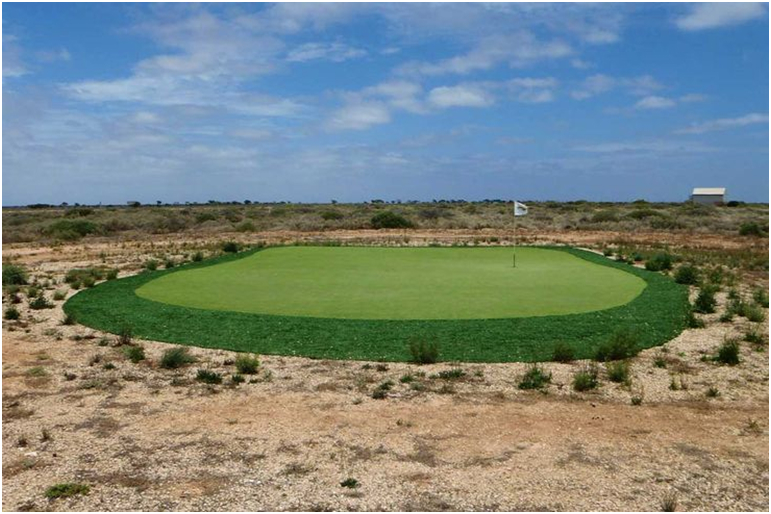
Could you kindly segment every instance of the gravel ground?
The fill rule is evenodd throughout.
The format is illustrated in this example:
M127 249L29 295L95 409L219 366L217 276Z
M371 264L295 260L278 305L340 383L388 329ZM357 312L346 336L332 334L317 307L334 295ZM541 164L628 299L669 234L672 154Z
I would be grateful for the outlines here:
M429 366L319 360L264 356L259 372L237 385L230 384L235 353L191 348L198 362L176 370L161 369L158 361L169 345L147 341L132 341L144 348L148 359L135 365L126 358L117 338L77 325L62 325L61 301L52 309L29 311L25 299L20 305L21 321L3 321L3 510L237 510L661 510L666 499L676 501L678 510L713 510L768 511L768 321L756 325L741 318L721 324L717 314L704 316L706 328L688 330L663 347L647 350L631 361L631 384L614 384L600 366L600 388L580 394L571 388L572 376L590 363L544 364L553 379L544 391L522 391L516 386L528 365L443 363ZM157 246L154 242L78 245L57 248L12 246L5 254L14 254L39 276L48 275L58 281L72 267L105 262L131 274ZM741 364L721 367L707 359L727 337L740 337L753 325L766 339L763 345L741 342ZM89 485L89 494L51 500L44 497L48 487L65 481ZM223 374L224 384L210 385L195 380L198 368ZM457 380L430 378L433 374L458 367L465 373ZM394 382L383 400L371 396L380 384ZM181 254L195 247L196 242L172 242Z

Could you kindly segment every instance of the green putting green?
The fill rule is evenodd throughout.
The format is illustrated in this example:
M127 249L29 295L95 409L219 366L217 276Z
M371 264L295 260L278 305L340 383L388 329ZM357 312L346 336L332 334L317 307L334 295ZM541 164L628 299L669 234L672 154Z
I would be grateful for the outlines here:
M512 248L373 248L351 247L279 247L262 248L104 282L71 297L64 305L65 312L84 325L117 334L129 329L136 338L239 351L338 359L410 361L409 342L417 340L438 342L441 360L472 362L550 361L557 345L569 345L576 358L589 358L620 329L635 332L640 349L662 344L679 334L689 317L688 288L661 274L647 271L590 252L569 248L517 248L517 269L511 269Z
M509 248L389 248L367 247L297 247L270 248L241 259L217 265L172 273L148 282L135 291L139 297L168 304L202 309L273 315L347 319L398 320L481 319L573 314L602 310L629 303L647 286L644 280L622 270L599 265L560 250L524 247L516 250L516 268L512 264L513 249Z

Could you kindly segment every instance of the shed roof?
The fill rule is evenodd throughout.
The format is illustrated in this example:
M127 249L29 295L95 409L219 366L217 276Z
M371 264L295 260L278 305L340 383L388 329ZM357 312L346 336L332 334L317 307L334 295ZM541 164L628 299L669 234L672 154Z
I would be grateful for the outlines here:
M725 188L694 188L692 194L693 195L724 195L726 190Z

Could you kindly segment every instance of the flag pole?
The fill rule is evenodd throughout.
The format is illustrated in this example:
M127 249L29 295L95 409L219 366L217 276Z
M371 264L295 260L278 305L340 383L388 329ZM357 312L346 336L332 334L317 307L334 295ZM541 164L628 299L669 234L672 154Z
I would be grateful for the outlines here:
M516 239L517 231L517 224L516 205L516 201L515 199L514 208L514 233L513 238L514 242L513 255L513 267L516 268L516 253L517 237Z

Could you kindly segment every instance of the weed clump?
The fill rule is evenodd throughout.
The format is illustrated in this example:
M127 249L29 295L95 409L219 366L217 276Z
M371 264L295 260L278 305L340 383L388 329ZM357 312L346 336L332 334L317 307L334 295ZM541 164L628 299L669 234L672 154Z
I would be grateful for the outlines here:
M29 302L29 307L34 310L50 309L54 307L53 303L50 302L42 295L35 298Z
M121 349L126 358L135 364L146 359L144 348L140 346L125 346Z
M148 271L153 271L157 270L159 264L157 260L153 259L148 259L144 264L144 268Z
M4 319L9 320L16 320L20 319L20 314L19 310L15 307L11 305L5 310L3 315Z
M638 337L635 332L628 328L622 329L614 333L610 340L600 346L597 350L595 356L596 361L604 362L627 359L637 354L639 347Z
M695 312L705 314L714 313L717 303L715 296L717 290L716 286L710 286L701 287L699 294L694 302L693 309Z
M713 360L722 364L730 365L732 366L740 363L739 348L738 342L734 340L726 340L718 349L716 354L713 358Z
M699 270L695 266L688 264L684 264L686 265L679 266L675 272L674 276L675 282L680 284L691 285L696 285L699 281Z
M239 246L236 242L230 241L223 243L222 247L222 251L226 253L237 253L239 250Z
M257 373L260 363L258 356L246 355L239 355L235 361L235 365L237 369L240 374L253 374Z
M541 366L535 364L530 366L518 384L518 388L523 390L542 389L550 383L552 378L552 374L544 370Z
M434 379L453 380L457 380L462 378L466 375L465 371L459 368L455 368L448 370L443 370L435 374L428 377Z
M77 483L59 483L48 488L45 492L45 497L51 500L62 498L66 498L78 495L87 495L91 489L88 485Z
M409 344L409 349L413 362L419 364L432 364L437 362L439 357L439 345L434 341L419 339L413 339Z
M657 253L652 257L645 262L645 268L650 271L661 271L668 270L672 269L673 262L673 258L670 254L666 253Z
M608 378L611 382L627 384L630 384L629 367L629 363L625 361L606 362L606 369Z
M160 362L161 367L167 369L174 369L196 362L196 358L194 356L190 355L188 349L184 347L175 347L164 352Z
M572 384L574 390L580 392L596 389L599 385L598 378L598 371L596 365L591 365L579 371L574 376Z
M2 286L15 285L23 285L27 284L28 278L27 272L25 268L19 265L11 264L2 264Z
M341 487L348 488L352 488L350 489L357 488L359 485L359 481L354 478L347 478L340 483Z
M208 384L218 384L222 383L222 376L218 373L214 372L210 370L202 369L198 369L196 377L197 380Z

